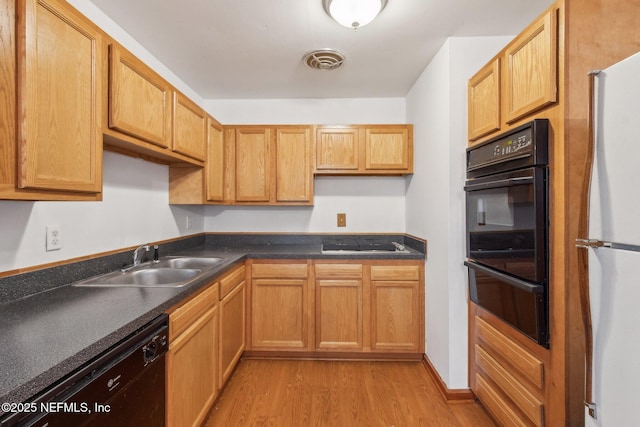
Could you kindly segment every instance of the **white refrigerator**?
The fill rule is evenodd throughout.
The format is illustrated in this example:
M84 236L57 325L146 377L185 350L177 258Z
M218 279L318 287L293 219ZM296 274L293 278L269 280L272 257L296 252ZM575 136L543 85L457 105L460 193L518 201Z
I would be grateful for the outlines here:
M585 410L585 426L622 427L640 425L640 304L640 52L600 72L595 79L595 143L590 196L589 221L589 274L590 302L593 330L593 386L592 401L595 405L595 411Z

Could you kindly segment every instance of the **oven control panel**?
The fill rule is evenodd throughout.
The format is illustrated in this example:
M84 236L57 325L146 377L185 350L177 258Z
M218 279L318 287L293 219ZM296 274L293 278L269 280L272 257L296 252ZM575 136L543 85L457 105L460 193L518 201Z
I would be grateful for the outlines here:
M467 149L467 172L478 171L486 169L486 173L495 173L498 167L501 171L540 165L547 165L548 119L537 119L479 145Z

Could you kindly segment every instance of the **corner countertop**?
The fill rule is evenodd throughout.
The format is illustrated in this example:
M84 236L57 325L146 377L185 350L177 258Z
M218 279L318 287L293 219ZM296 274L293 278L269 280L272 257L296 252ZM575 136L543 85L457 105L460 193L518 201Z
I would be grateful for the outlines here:
M285 238L261 235L254 239L240 238L231 235L215 236L206 235L176 244L169 244L160 248L168 250L163 255L179 255L217 257L224 258L223 262L200 276L195 282L181 288L74 287L72 282L117 269L130 257L130 251L124 251L120 254L66 266L43 270L30 274L13 276L0 280L0 297L5 301L0 306L0 336L4 338L0 351L0 403L17 403L26 401L89 361L214 280L219 276L248 258L265 259L425 259L425 246L407 244L408 253L396 253L323 255L317 238L289 236ZM17 288L30 290L29 295L15 295Z

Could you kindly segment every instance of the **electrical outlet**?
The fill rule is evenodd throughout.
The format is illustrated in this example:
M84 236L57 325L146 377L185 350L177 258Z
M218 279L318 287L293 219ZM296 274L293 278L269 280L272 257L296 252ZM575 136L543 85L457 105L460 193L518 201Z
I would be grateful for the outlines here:
M191 217L187 215L186 217L185 224L187 230L189 230L191 228L192 222Z
M62 248L61 229L60 225L50 225L46 227L46 251L58 250Z
M346 213L338 213L337 216L337 226L340 227L346 227Z

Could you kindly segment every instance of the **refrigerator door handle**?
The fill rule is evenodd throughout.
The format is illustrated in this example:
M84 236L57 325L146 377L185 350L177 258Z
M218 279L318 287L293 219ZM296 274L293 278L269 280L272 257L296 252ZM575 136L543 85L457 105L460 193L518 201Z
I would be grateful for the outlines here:
M595 239L576 239L576 247L579 248L596 248L605 246L605 242Z
M640 252L640 245L634 245L623 243L602 241L595 239L576 239L576 247L581 248L599 248L601 247L613 249L623 250L636 252Z

